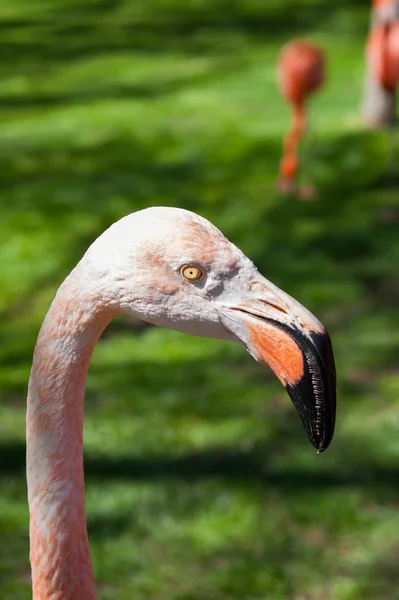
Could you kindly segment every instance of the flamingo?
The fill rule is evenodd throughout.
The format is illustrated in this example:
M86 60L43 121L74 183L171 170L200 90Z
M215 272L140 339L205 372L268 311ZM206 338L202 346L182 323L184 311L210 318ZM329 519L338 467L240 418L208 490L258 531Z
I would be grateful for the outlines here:
M368 35L366 46L366 60L370 74L370 82L371 90L374 90L375 84L373 80L379 84L388 95L390 102L386 107L386 116L385 121L388 128L387 132L388 136L387 175L388 181L394 173L393 160L394 131L392 127L395 121L395 107L396 101L395 92L399 82L399 20L394 20L392 13L395 9L395 4L390 0L374 0L375 18L375 23L371 28ZM369 115L368 120L370 124L374 125L374 118ZM378 98L374 93L374 102Z
M398 39L399 33L399 0L372 0L371 26L367 37L366 48L367 76L365 82L362 111L365 121L369 127L374 128L385 125L390 126L394 124L396 116L396 100L395 93L399 80L399 43ZM390 135L393 139L393 131Z
M325 59L323 50L310 42L299 40L294 40L284 46L279 56L277 73L280 90L285 99L293 106L293 125L284 138L283 155L280 163L278 187L281 191L290 193L294 191L296 177L298 169L298 149L300 140L306 128L306 102L309 96L315 92L323 85L325 76Z
M86 375L93 348L112 317L124 314L158 325L199 336L239 341L257 361L270 366L287 390L299 414L310 441L320 453L329 446L334 432L336 399L334 360L329 336L321 323L305 308L262 276L251 261L214 226L204 218L183 209L152 207L129 215L114 224L96 240L60 287L43 322L35 348L27 399L27 474L30 521L30 555L34 600L94 600L95 587L88 540L84 502L83 445L83 410Z

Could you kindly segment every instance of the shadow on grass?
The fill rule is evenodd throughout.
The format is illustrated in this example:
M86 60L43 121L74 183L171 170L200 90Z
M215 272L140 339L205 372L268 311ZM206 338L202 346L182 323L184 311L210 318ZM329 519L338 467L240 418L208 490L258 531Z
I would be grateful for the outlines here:
M67 6L55 2L43 9L32 0L32 13L25 16L9 8L7 20L0 24L0 48L9 66L17 61L21 64L35 64L42 69L53 64L116 52L143 51L150 52L239 53L247 40L262 42L266 38L297 35L320 27L322 22L328 30L347 31L363 35L367 29L369 8L360 0L338 0L332 4L327 0L300 2L293 0L282 0L265 3L255 2L241 3L234 0L218 0L213 2L191 3L173 1L158 3L120 1L116 2L82 2L78 5Z
M336 487L370 489L377 493L381 491L396 496L399 485L399 466L380 464L367 449L341 439L333 441L335 455L346 457L345 464L334 468L330 466L314 471L299 466L278 468L268 465L285 445L292 445L293 441L285 439L279 441L273 436L253 450L239 451L226 447L212 448L202 451L189 453L177 456L153 455L149 457L122 456L117 458L85 454L85 480L102 480L163 481L169 479L180 479L188 482L203 479L215 478L246 486L252 483L261 483L266 486L284 489L310 490ZM25 445L17 442L0 443L0 476L12 476L25 473ZM302 434L300 442L305 443Z

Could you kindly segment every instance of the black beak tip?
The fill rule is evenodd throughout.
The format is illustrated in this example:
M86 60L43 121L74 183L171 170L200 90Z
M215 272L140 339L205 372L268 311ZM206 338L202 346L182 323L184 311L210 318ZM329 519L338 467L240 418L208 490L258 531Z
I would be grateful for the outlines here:
M314 420L311 426L302 419L307 436L312 445L316 449L318 454L323 452L328 449L332 441L334 432L334 422L331 421L326 414L321 433L320 432L321 423L318 428L319 431L316 433L313 426Z
M323 436L318 435L314 435L314 431L310 430L304 425L307 436L310 442L317 452L319 454L325 451L329 446L332 440L333 435L326 436L324 432Z
M327 440L325 439L319 440L321 441L317 444L313 444L316 449L318 454L319 454L325 451L329 446L332 440L332 436L333 438L332 434Z
M301 346L306 366L304 375L298 383L286 386L287 391L298 412L309 440L318 453L322 453L329 447L334 434L336 411L336 376L333 352L330 338L327 332L319 333L311 333L311 342L303 340Z

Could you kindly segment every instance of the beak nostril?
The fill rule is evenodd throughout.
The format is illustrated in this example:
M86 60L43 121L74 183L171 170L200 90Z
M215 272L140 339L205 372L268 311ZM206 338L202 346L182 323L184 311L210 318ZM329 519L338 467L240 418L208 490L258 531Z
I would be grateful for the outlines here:
M260 299L260 303L261 302L266 305L270 306L273 308L286 315L288 315L287 311L283 308L271 302Z

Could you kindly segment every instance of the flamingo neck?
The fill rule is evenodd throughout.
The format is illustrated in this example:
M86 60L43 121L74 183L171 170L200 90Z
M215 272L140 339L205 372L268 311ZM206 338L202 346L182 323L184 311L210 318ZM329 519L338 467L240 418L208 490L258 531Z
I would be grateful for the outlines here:
M34 600L95 600L95 586L88 541L84 503L83 447L83 408L86 377L91 355L97 340L113 315L100 303L98 298L83 292L74 271L61 286L42 325L35 350L29 385L27 405L27 474L30 521L30 554Z
M298 157L300 140L306 128L306 115L304 102L299 102L293 105L293 119L292 124L284 139L283 150L283 156L280 165L280 176L283 180L290 181L294 181L298 170Z
M301 137L305 131L306 127L306 117L305 106L303 102L295 104L293 108L293 118L292 125L289 131L286 136L285 141L285 149L287 153L292 153L296 155L298 154L298 149Z

